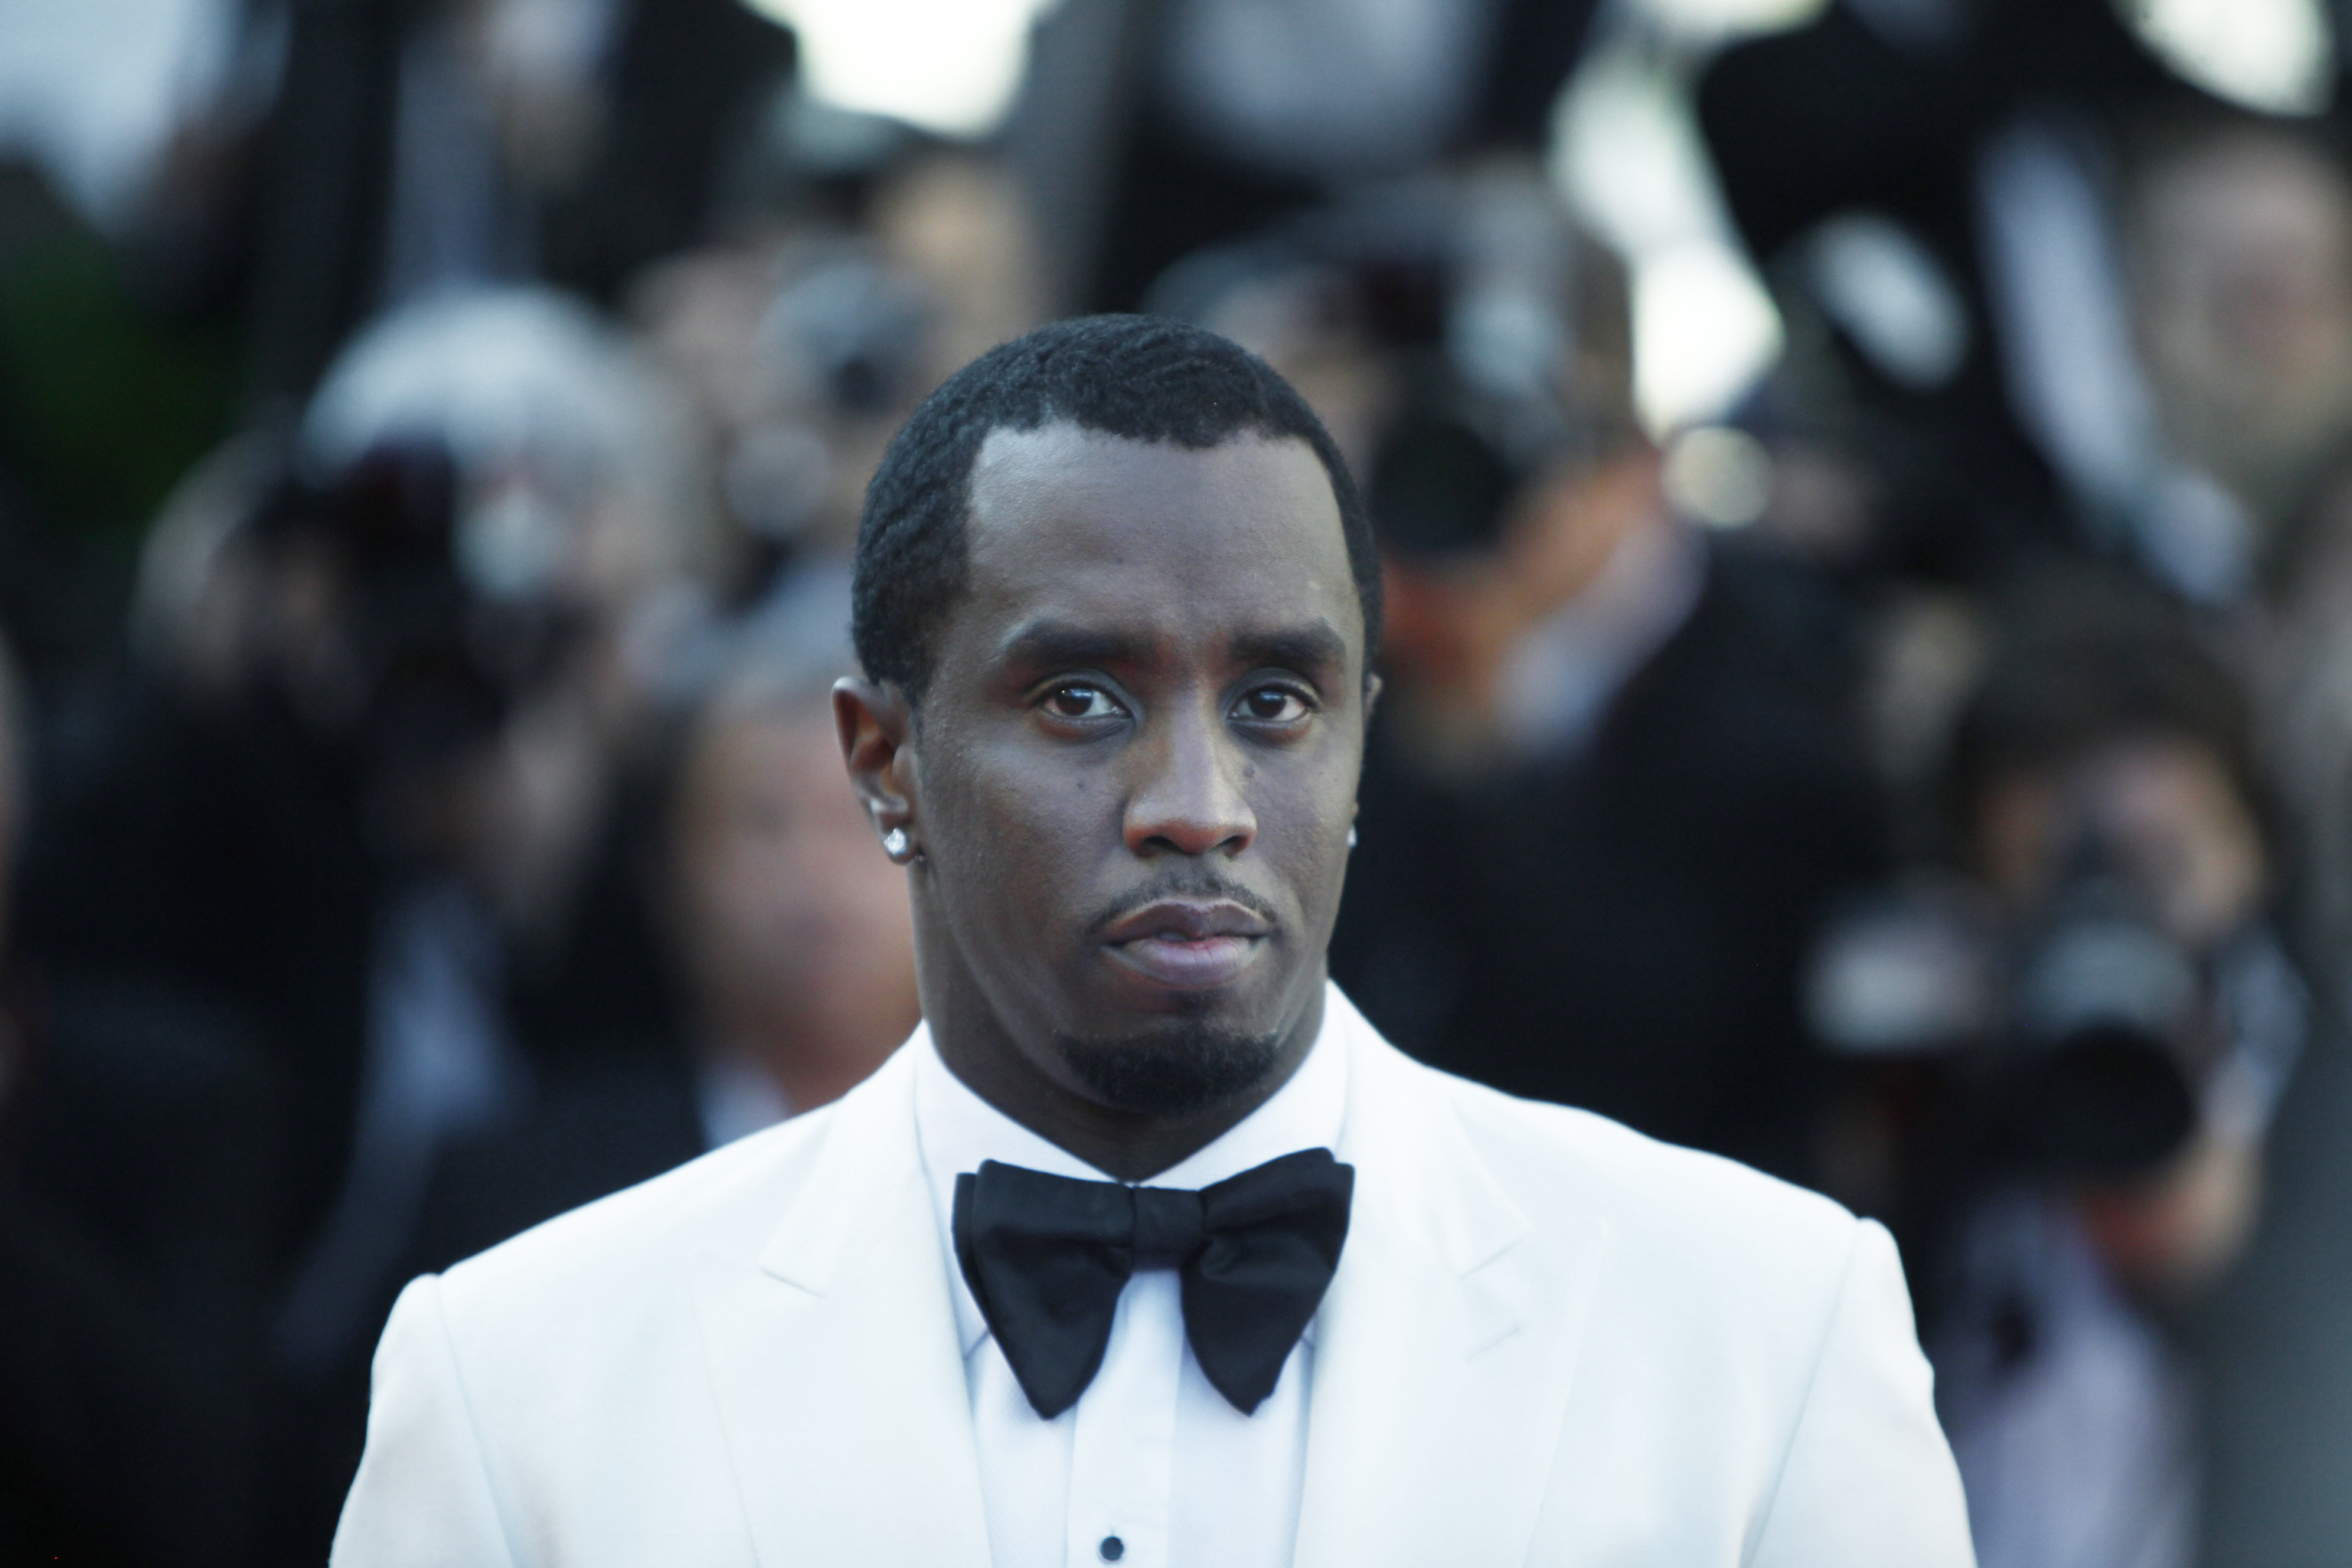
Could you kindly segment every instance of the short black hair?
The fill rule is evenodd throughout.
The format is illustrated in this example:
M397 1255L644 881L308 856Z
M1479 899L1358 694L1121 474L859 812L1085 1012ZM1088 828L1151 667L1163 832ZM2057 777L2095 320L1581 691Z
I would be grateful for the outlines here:
M1304 441L1329 477L1365 625L1367 668L1378 645L1381 616L1381 563L1370 520L1335 441L1297 392L1261 359L1223 337L1179 321L1140 315L1102 315L1059 321L998 346L951 375L918 408L890 443L866 490L856 545L853 615L855 649L869 679L896 686L918 701L930 676L930 640L964 589L969 557L966 530L970 478L982 442L997 429L1033 430L1063 421L1092 432L1139 441L1171 441L1194 450L1213 447L1242 435Z

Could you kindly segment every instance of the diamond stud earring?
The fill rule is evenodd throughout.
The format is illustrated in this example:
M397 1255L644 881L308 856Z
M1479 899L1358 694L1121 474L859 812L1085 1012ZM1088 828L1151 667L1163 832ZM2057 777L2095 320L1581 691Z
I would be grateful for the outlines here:
M1347 847L1352 849L1358 846L1358 837L1356 828L1351 826L1347 837Z
M909 837L903 828L893 827L885 834L882 841L887 854L894 860L902 860L907 858L909 847Z

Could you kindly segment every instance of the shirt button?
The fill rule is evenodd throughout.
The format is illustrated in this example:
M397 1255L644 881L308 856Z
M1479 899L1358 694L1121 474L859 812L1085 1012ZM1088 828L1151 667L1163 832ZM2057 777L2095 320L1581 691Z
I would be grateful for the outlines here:
M1105 1562L1118 1562L1123 1557L1125 1551L1124 1542L1115 1534L1105 1537L1098 1545L1099 1555Z

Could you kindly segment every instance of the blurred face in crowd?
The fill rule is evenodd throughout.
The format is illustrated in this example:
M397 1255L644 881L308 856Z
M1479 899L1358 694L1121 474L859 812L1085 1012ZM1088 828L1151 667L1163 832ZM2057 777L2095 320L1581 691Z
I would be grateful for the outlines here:
M688 974L695 1011L713 1043L748 1053L776 1076L794 1109L805 1109L856 1084L905 1038L919 1018L906 879L876 850L856 795L841 776L829 708L821 695L712 720L691 750L676 804L671 895L677 949Z
M990 436L970 479L968 585L930 647L932 675L917 716L889 694L848 682L837 696L846 752L880 827L904 826L920 857L913 877L926 1016L951 1068L1000 1108L1114 1174L1150 1175L1245 1115L1302 1059L1320 1025L1326 949L1341 892L1368 703L1363 621L1329 479L1305 443L1244 437L1202 451L1054 426Z
M2260 826L2225 765L2207 748L2185 738L2154 737L2104 745L2061 767L2014 770L1995 779L1981 805L1977 822L1984 868L1998 891L2022 905L2045 895L2069 869L2068 858L2086 834L2095 834L2120 860L2116 869L2137 888L2171 934L2194 951L2208 948L2251 917L2265 889L2267 867Z
M2135 264L2140 333L2166 420L2179 448L2260 508L2293 499L2274 491L2301 484L2352 425L2352 191L2317 155L2284 139L2242 133L2216 139L2155 169L2140 192Z

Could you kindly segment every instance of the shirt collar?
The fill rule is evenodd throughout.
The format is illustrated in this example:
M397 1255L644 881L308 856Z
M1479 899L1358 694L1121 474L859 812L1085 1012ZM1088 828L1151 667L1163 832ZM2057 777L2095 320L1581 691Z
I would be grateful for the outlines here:
M914 1100L918 1142L952 1280L961 1349L967 1358L989 1331L956 1258L951 1228L956 1179L987 1159L1079 1180L1114 1179L1020 1124L984 1100L948 1069L924 1024L908 1041L915 1073ZM1281 1089L1234 1127L1175 1165L1134 1185L1202 1188L1287 1153L1313 1148L1339 1148L1346 1101L1349 1056L1345 1023L1353 1012L1335 986L1327 990L1322 1026L1306 1058Z

